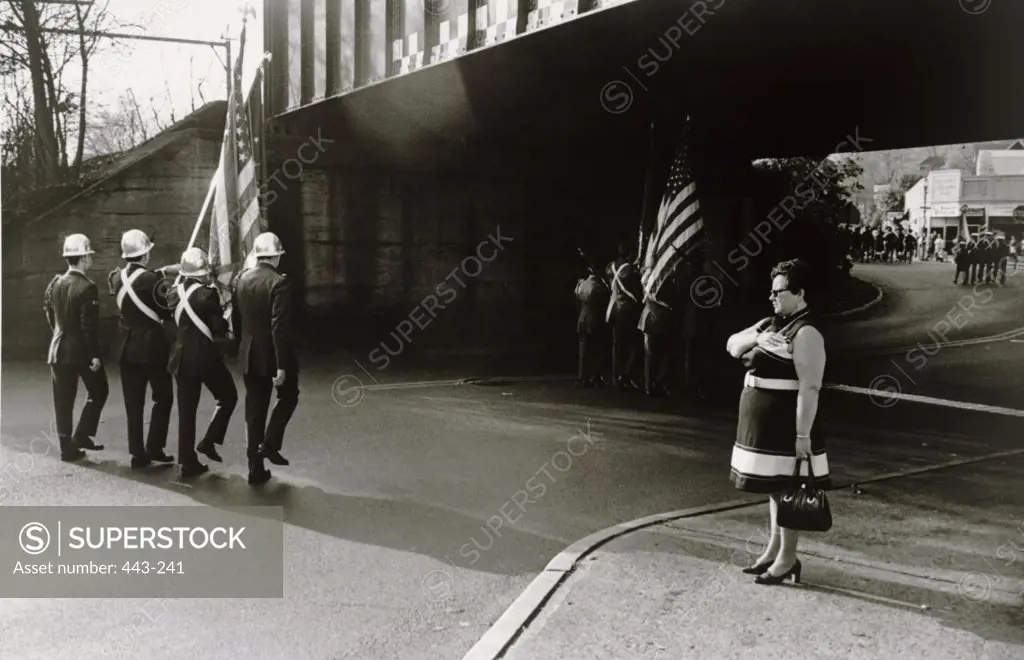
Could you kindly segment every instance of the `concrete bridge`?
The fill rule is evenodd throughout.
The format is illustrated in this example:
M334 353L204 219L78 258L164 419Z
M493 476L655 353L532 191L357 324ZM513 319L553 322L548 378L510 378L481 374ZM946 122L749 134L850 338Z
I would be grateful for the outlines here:
M1013 0L778 0L635 0L631 2L512 0L265 0L265 45L273 54L264 103L274 120L268 160L271 226L292 248L286 266L300 285L307 317L375 318L359 327L383 338L464 262L471 272L448 309L428 318L435 327L415 330L421 344L530 342L558 309L572 318L572 257L583 236L597 236L605 245L636 236L648 170L662 174L680 118L692 114L699 136L694 152L710 239L723 255L756 221L748 183L751 158L897 148L998 139L1020 134L1024 93L1018 28L1024 24L1024 6ZM498 227L513 240L489 263L466 262Z

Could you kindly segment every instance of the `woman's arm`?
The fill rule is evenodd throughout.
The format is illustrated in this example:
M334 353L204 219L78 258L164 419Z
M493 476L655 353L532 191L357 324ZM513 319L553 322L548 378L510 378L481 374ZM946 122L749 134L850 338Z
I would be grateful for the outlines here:
M814 328L809 326L800 329L793 341L793 359L799 382L796 411L796 427L798 439L806 439L806 445L809 452L809 442L810 432L817 413L819 393L822 386L826 357L823 336Z
M758 344L757 335L758 337L757 327L762 323L760 322L730 336L727 342L726 350L733 358L739 358L753 348Z

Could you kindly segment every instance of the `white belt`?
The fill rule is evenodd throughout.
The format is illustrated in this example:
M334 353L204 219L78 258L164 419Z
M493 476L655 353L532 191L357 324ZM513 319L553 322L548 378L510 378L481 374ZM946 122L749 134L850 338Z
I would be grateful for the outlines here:
M179 294L179 302L175 310L175 321L179 326L182 312L187 313L193 323L198 330L212 342L213 338L211 330L198 316L191 306L189 299L191 295L196 289L202 286L197 283L193 283L191 287L186 291L181 283L176 286Z
M126 293L130 297L137 308L158 325L162 325L161 321L156 312L142 302L132 285L145 270L141 268L135 271L130 277L126 276L127 267L120 271L120 278L122 283L122 287L118 294L116 299L118 307L123 310L123 305Z
M782 390L795 391L799 390L799 381L788 379L764 378L758 377L748 372L744 378L744 386L752 387L771 390Z

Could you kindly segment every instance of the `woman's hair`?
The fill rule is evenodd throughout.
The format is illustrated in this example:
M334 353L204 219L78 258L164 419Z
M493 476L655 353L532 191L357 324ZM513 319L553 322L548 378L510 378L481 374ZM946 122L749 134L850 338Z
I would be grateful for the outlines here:
M809 287L812 276L812 271L808 263L801 259L793 259L778 263L773 269L771 273L771 278L781 275L787 277L788 288L794 292L803 290L806 298L809 294Z

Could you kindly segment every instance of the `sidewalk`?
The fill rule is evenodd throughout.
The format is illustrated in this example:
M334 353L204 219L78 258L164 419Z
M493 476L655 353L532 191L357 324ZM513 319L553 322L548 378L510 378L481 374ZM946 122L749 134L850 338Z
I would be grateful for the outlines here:
M1024 455L863 485L860 496L847 489L829 493L835 524L828 534L807 534L801 539L800 554L804 568L801 585L761 586L739 570L753 561L766 541L767 506L758 506L657 525L617 538L585 558L503 657L518 660L741 659L879 658L992 660L1024 657L1024 492L1020 487Z

